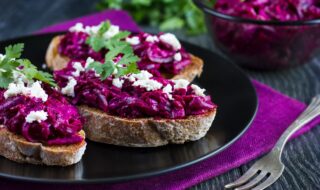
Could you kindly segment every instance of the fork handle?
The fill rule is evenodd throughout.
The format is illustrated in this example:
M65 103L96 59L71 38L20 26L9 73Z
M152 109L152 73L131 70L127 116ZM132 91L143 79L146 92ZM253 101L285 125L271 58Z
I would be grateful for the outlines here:
M272 150L272 152L277 152L281 156L283 150L285 145L288 140L295 132L301 128L306 124L315 118L320 115L320 95L319 95L315 97L314 97L309 105L305 110L304 112L300 114L298 118L287 128L276 143L276 144Z

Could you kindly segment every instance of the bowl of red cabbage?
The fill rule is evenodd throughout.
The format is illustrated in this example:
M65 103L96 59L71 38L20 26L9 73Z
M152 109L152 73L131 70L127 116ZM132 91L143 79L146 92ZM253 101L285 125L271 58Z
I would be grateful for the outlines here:
M207 25L215 47L218 51L235 63L247 68L263 70L270 70L287 68L307 63L320 56L320 20L320 2L313 0L217 0L214 2L206 0L194 0L194 3L206 13Z

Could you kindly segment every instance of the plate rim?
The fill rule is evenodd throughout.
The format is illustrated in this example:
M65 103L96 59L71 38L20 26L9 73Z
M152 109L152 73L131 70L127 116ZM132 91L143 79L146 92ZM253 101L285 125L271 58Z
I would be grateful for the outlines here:
M244 72L240 67L216 52L212 51L191 43L179 39L182 43L188 45L193 46L204 51L210 52L216 54L222 59L229 64L247 80L254 95L254 100L255 107L252 114L251 118L241 132L238 134L231 140L222 146L218 148L191 161L179 164L172 167L167 168L154 171L120 177L113 177L94 179L62 179L40 178L13 175L9 174L5 174L0 171L0 177L12 180L24 182L30 182L42 184L54 183L59 184L91 184L108 183L112 183L125 182L140 179L148 178L157 176L182 169L188 167L205 160L212 156L218 154L226 149L236 142L250 127L256 116L258 109L259 105L258 96L251 79ZM59 35L66 33L64 32L52 32L48 33L38 33L26 35L23 35L12 38L1 40L0 43L6 43L10 41L16 41L22 38L26 38L42 36Z

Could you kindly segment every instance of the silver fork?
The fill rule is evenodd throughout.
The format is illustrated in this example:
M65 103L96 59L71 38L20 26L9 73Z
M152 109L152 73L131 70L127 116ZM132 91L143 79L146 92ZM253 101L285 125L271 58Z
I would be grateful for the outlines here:
M281 161L281 155L285 145L289 138L299 129L316 117L320 115L320 94L314 97L309 105L303 113L287 128L278 140L273 149L266 155L253 164L253 165L247 172L234 182L225 185L225 188L232 188L236 187L235 190L245 190L249 189L256 190L262 190L266 188L272 184L280 177L284 170L284 165Z

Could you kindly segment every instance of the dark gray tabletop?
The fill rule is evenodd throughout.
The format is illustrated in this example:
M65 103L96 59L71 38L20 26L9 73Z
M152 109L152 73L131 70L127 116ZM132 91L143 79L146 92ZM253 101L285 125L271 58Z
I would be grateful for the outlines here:
M95 4L98 0L39 0L1 0L0 5L1 9L0 14L0 40L11 38L18 36L29 34L36 30L49 25L90 13L95 12ZM272 185L269 189L308 189L312 190L316 189L320 189L320 126L313 129L309 132L299 137L288 143L283 154L282 160L286 166L284 173L276 183ZM285 94L307 103L315 95L320 92L320 60L315 60L309 64L288 70L268 72L246 71L249 76L271 86ZM224 184L233 181L242 175L255 161L249 163L210 180L204 182L193 187L192 189L223 189ZM180 38L212 50L213 48L207 35L192 37L186 36L182 34L177 34ZM143 27L148 31L154 31L153 28Z

